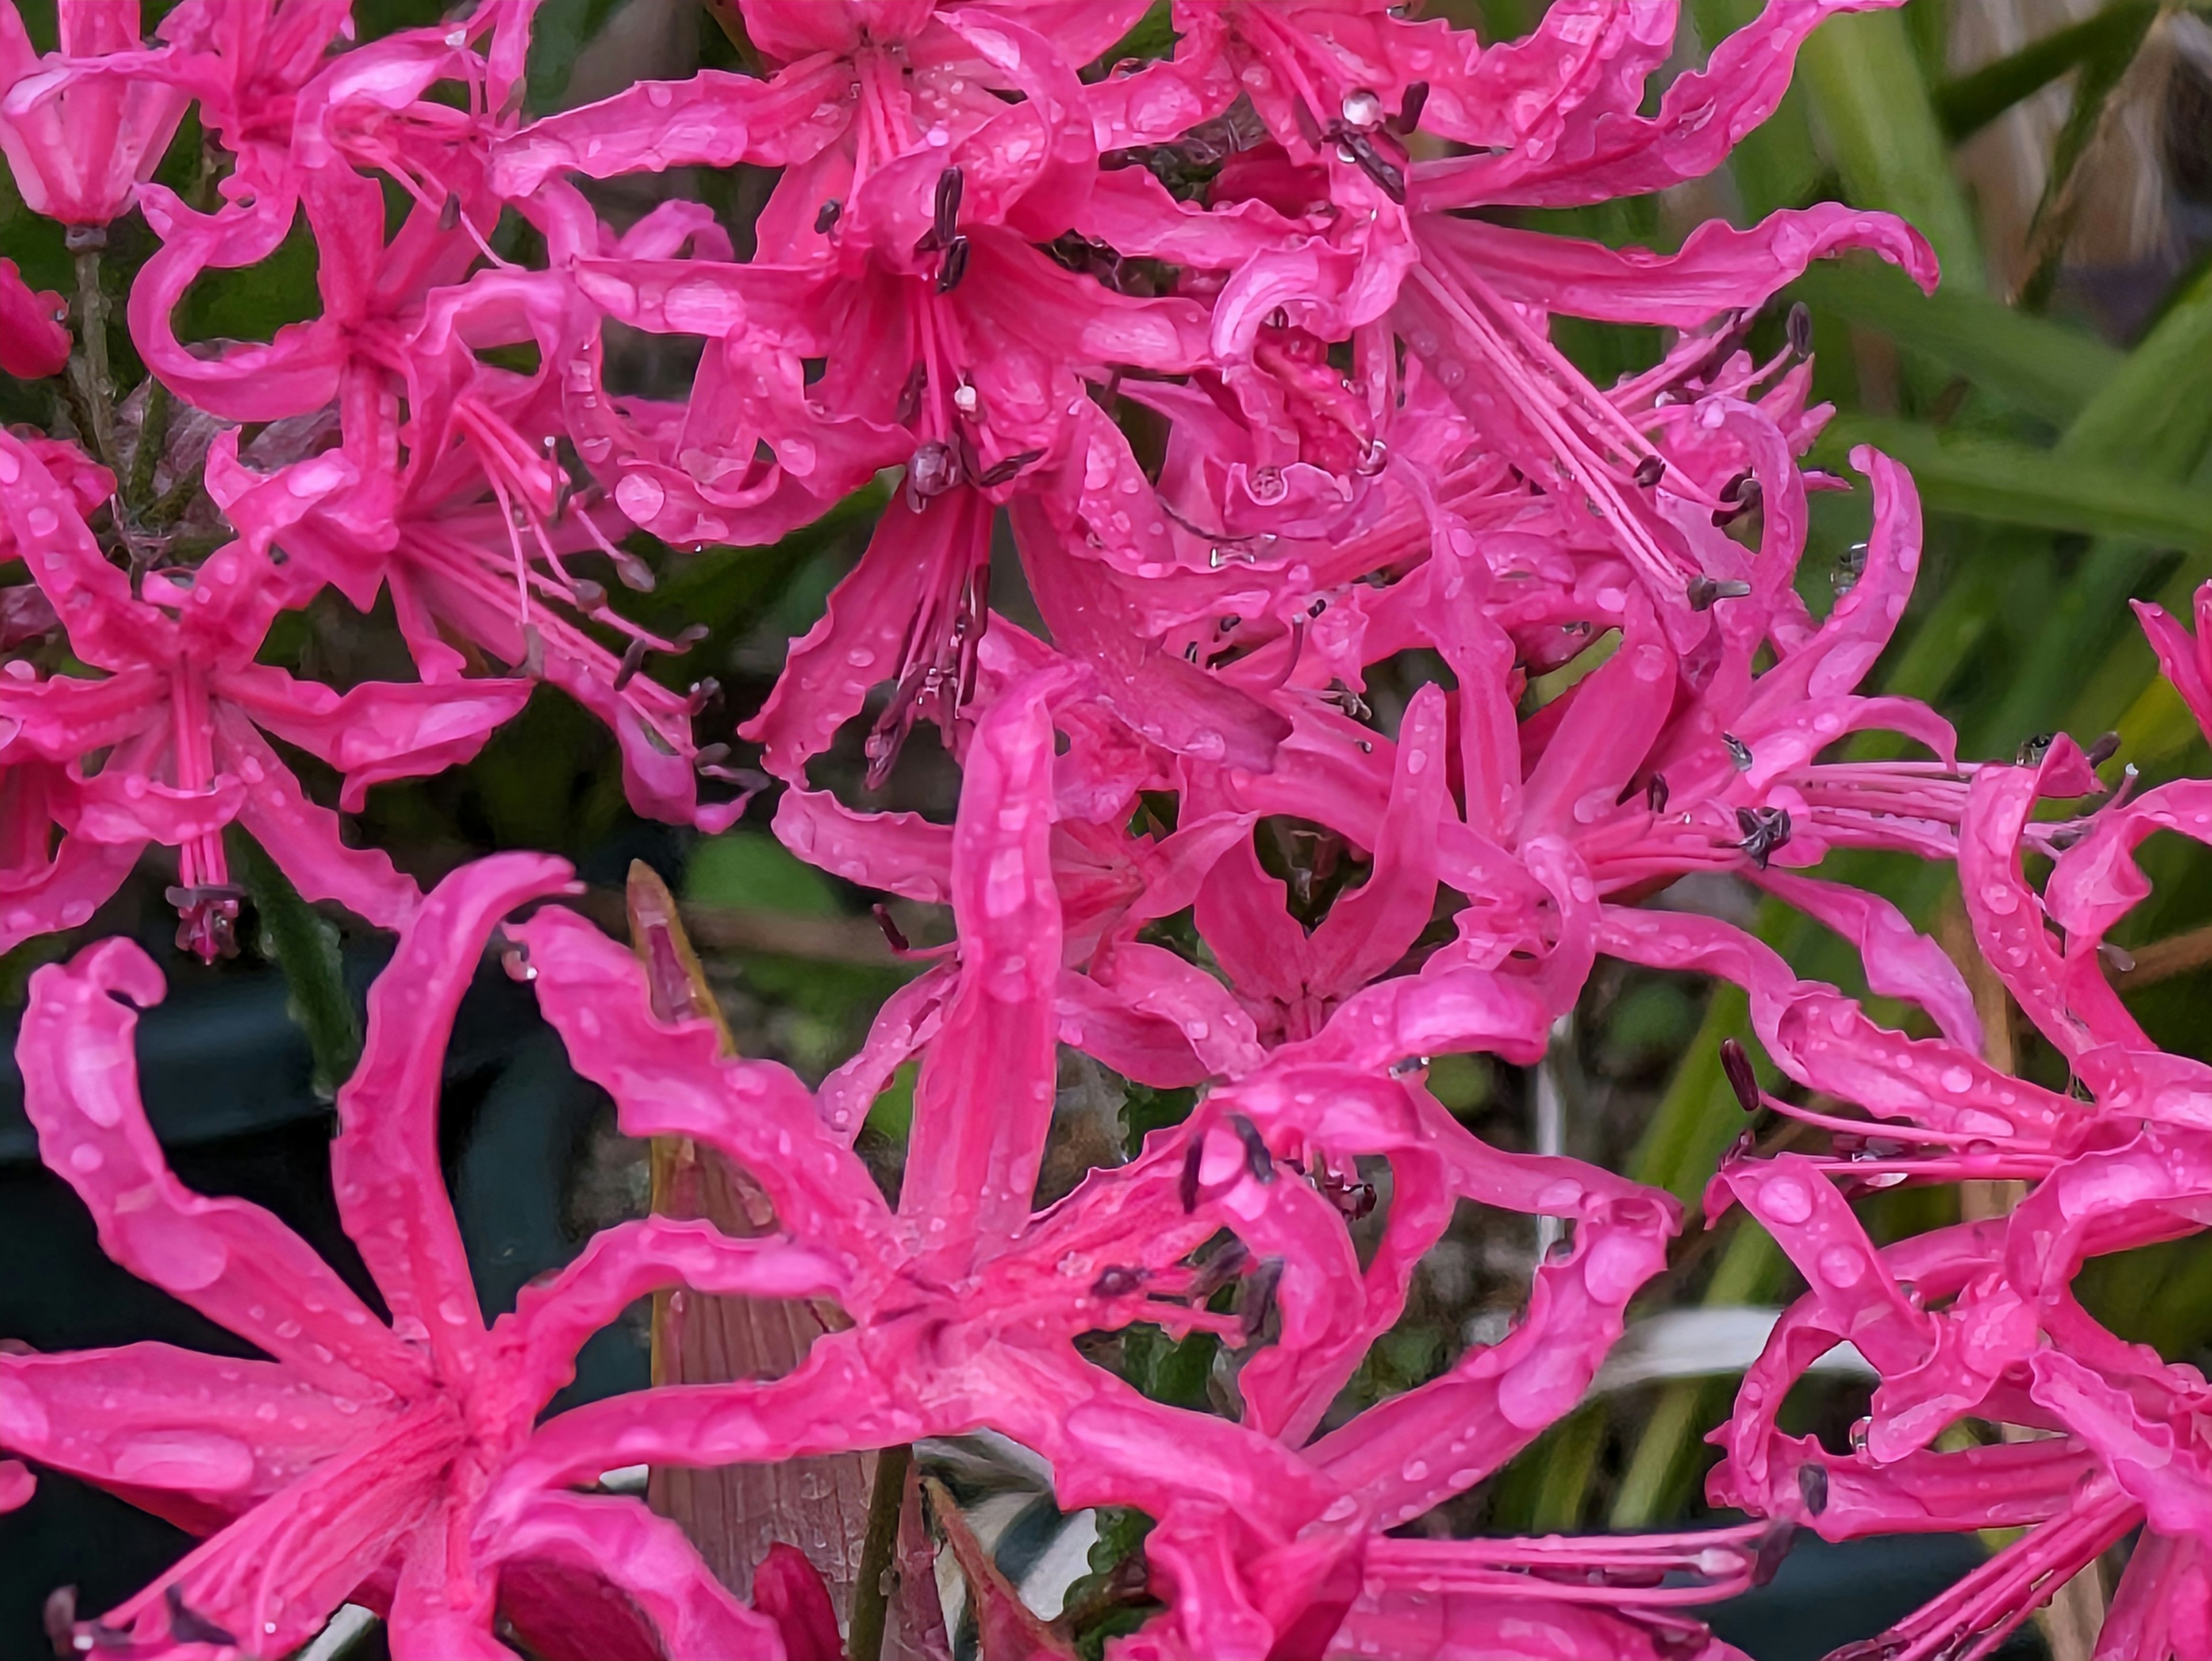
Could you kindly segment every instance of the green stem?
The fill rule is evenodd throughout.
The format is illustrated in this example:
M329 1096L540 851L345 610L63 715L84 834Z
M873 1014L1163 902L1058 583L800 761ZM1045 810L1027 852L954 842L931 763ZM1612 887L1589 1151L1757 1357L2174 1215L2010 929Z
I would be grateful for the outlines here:
M264 849L248 835L234 825L228 843L260 923L265 955L273 957L287 981L292 1013L307 1036L314 1063L314 1088L328 1099L351 1074L362 1050L362 1035L353 1003L345 985L336 929L309 906Z
M93 430L84 435L92 441L100 459L120 478L122 472L117 459L112 406L113 391L107 349L107 306L101 283L100 253L106 241L104 227L72 227L68 234L68 246L75 259L81 359L70 367L81 381L79 391Z
M901 1445L879 1451L855 1585L848 1643L851 1661L879 1661L885 1627L893 1561L911 1453L910 1446Z

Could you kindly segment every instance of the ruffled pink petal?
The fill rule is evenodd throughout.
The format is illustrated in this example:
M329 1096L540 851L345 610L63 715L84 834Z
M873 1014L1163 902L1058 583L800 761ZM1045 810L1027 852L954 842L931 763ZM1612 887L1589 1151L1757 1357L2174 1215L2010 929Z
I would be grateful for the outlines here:
M495 1323L492 1337L505 1356L491 1387L535 1411L572 1378L574 1355L591 1334L611 1323L640 1297L678 1284L702 1293L777 1299L838 1297L848 1283L842 1264L781 1236L729 1238L707 1222L654 1217L621 1223L594 1234L581 1253L551 1280L524 1287L514 1311Z
M143 843L101 843L83 836L65 835L50 860L29 871L16 866L0 874L0 951L9 950L33 936L82 926L121 886L136 865ZM33 833L42 848L51 828L44 823L15 826Z
M820 1120L833 1135L849 1146L864 1125L870 1110L899 1068L936 1036L941 1025L945 1006L958 977L957 964L936 964L899 989L879 1007L860 1051L825 1077L817 1098ZM786 801L799 793L787 793Z
M743 161L766 167L801 163L836 139L853 117L847 94L854 76L849 63L817 59L800 64L766 81L708 69L681 82L643 82L607 99L539 119L495 146L492 174L494 189L510 198L529 196L552 173L577 173L596 179L689 165L727 167Z
M781 793L771 827L786 847L808 862L866 887L898 894L928 904L950 903L953 830L913 812L857 813L845 807L830 793L793 788Z
M2028 1362L2035 1399L2056 1413L2073 1433L2088 1444L2120 1487L2142 1506L2150 1527L2163 1535L2189 1536L2202 1550L2212 1547L2212 1466L2187 1430L2178 1437L2173 1426L2148 1419L2125 1391L2057 1348L2039 1349Z
M1616 70L1607 94L1566 107L1544 144L1516 143L1501 154L1455 158L1419 168L1409 191L1410 205L1420 210L1478 204L1570 206L1656 191L1705 175L1723 161L1741 136L1768 118L1786 91L1799 46L1827 16L1887 3L1889 0L1771 0L1754 21L1719 42L1705 68L1679 76L1668 88L1653 118L1636 113L1644 73L1664 57L1674 39L1673 13L1662 8L1604 7L1607 15L1635 16L1643 28L1664 19L1644 54L1623 54L1619 62L1634 66L1626 75ZM1601 34L1588 21L1592 6L1578 5L1557 26L1563 38L1581 42ZM1579 34L1567 33L1569 20L1583 24Z
M347 812L359 812L369 787L392 779L421 776L471 761L497 727L520 712L533 689L527 679L475 679L435 685L364 683L341 695L266 666L256 665L222 672L214 679L216 693L246 710L258 726L328 762L346 776L341 805Z
M1046 672L1011 691L980 719L969 744L953 843L952 900L961 939L960 976L939 1037L922 1058L902 1194L903 1215L927 1208L930 1225L924 1261L950 1266L1000 1252L1027 1221L1054 1098L1056 1022L1053 1002L1060 958L1060 914L1050 858L1054 736L1048 699L1066 684L1063 672Z
M165 187L149 184L140 188L138 204L163 245L147 262L131 287L127 312L133 344L154 374L195 405L232 421L269 421L320 408L338 380L346 350L343 330L331 319L283 326L270 344L228 343L217 357L204 360L175 338L173 313L194 281L207 269L238 269L256 265L271 256L293 227L294 201L259 201L250 210L227 208L212 216L197 214Z
M492 1565L468 1551L469 1542L444 1514L434 1514L422 1519L408 1541L386 1620L386 1640L394 1661L520 1661L515 1652L492 1634L497 1588Z
M217 705L215 723L236 774L246 785L236 818L281 867L302 897L312 901L334 900L380 928L406 928L422 902L414 879L398 871L382 849L349 847L342 837L337 815L311 800L299 781L250 722L233 708Z
M547 1420L495 1478L477 1515L476 1538L493 1541L546 1489L594 1480L606 1469L635 1463L701 1467L727 1463L760 1463L880 1446L972 1428L979 1420L966 1414L964 1401L946 1401L941 1413L917 1411L886 1391L849 1332L817 1339L797 1369L775 1382L750 1381L633 1392L589 1403Z
M1571 835L1577 826L1609 812L1619 802L1650 751L1673 707L1676 665L1653 611L1638 596L1631 603L1619 650L1564 697L1567 711L1525 781L1522 833Z
M992 510L976 492L957 490L915 512L899 500L887 507L859 564L836 586L823 618L791 648L782 673L759 714L739 728L742 735L763 745L762 766L787 782L804 786L805 762L826 749L837 728L859 712L873 685L898 673L902 648L928 596L928 575L934 569L971 569L987 557Z
M507 932L527 951L541 1010L561 1036L577 1069L613 1095L624 1133L633 1136L678 1135L702 1140L747 1171L765 1189L783 1226L802 1239L845 1255L861 1274L887 1267L891 1217L867 1169L846 1147L853 1133L824 1127L806 1090L788 1070L769 1062L725 1061L712 1026L695 1020L672 1028L654 1020L636 958L570 911L548 906Z
M64 624L78 657L101 668L119 672L139 665L150 656L167 658L174 653L177 626L158 607L132 597L126 572L107 560L85 523L73 493L58 482L33 447L11 433L0 432L0 507L17 551Z
M1690 234L1677 254L1663 255L1519 230L1483 221L1431 215L1420 222L1423 258L1465 263L1501 295L1545 311L1609 320L1695 328L1732 307L1756 307L1818 259L1853 249L1869 249L1905 269L1924 290L1932 292L1938 278L1933 253L1919 234L1893 215L1858 211L1839 203L1823 203L1804 210L1778 210L1749 230L1739 230L1720 220L1706 221Z
M1266 1058L1252 1019L1219 981L1169 950L1140 942L1127 941L1103 947L1091 963L1091 977L1127 1010L1172 1025L1203 1074L1235 1078L1261 1065ZM1065 1031L1062 1035L1069 1043L1079 1041Z
M2204 637L2201 624L2198 636L2193 638L2183 625L2156 605L2140 600L2131 602L2143 631L2158 660L2160 672L2197 720L2200 728L2212 734L2212 681L2204 670ZM2204 589L2199 589L2199 607L2204 607Z
M391 1422L396 1404L353 1379L353 1394L336 1394L289 1365L214 1356L155 1342L54 1355L0 1354L0 1446L113 1490L156 1490L184 1496L226 1517L278 1491L328 1457ZM325 1376L341 1381L337 1368L325 1367Z
M411 1390L423 1379L421 1360L392 1337L319 1256L270 1214L244 1201L191 1195L172 1177L144 1115L137 1088L134 1009L161 1001L166 989L159 970L135 943L113 939L35 973L18 1043L27 1111L39 1132L42 1155L94 1214L103 1248L115 1261L281 1360L306 1382L354 1402L373 1401L385 1390Z
M1288 912L1283 885L1263 870L1248 835L1219 857L1198 891L1194 916L1196 928L1235 988L1247 999L1265 999L1288 1008L1304 998L1307 983L1308 938Z
M2191 1656L2212 1654L2212 1576L2206 1550L2193 1536L2173 1537L2148 1530L2131 1551L2099 1636L2098 1661L2122 1661L2122 1658L2160 1655Z
M1851 465L1869 478L1875 507L1864 566L1858 581L1839 599L1810 643L1790 654L1759 678L1743 720L1752 727L1795 705L1839 697L1851 692L1887 648L1910 595L1921 551L1921 516L1917 494L1905 469L1868 446L1853 449Z
M18 1509L27 1504L35 1493L36 1481L27 1468L18 1460L0 1460L0 1516Z
M1451 814L1446 776L1444 696L1433 684L1417 691L1402 719L1391 788L1370 876L1357 890L1340 897L1305 944L1313 966L1308 983L1315 990L1334 997L1387 973L1412 946L1431 922L1436 904L1437 830L1441 820Z
M198 1546L104 1620L143 1642L168 1633L170 1591L204 1619L277 1653L288 1653L312 1638L341 1604L387 1562L398 1547L420 1531L426 1512L433 1517L463 1432L449 1402L434 1396L374 1427Z
M1979 1054L1984 1037L1972 994L1957 966L1934 940L1913 929L1902 913L1882 897L1866 891L1771 869L1750 874L1753 883L1837 932L1858 949L1872 990L1917 1003L1934 1019L1944 1037L1966 1051Z
M1890 1277L1849 1206L1814 1165L1800 1156L1784 1153L1769 1159L1736 1161L1723 1166L1717 1182L1725 1183L1796 1264L1826 1311L1826 1325L1856 1345L1884 1375L1910 1371L1927 1357L1934 1338L1933 1320L1910 1303Z
M433 891L405 928L391 964L371 989L362 1059L337 1099L342 1129L331 1153L338 1209L400 1330L428 1345L443 1378L458 1387L490 1360L474 1285L444 1183L439 1153L438 1120L444 1051L459 1000L476 973L490 932L505 914L526 901L568 891L569 867L555 858L516 854L499 855L462 867Z

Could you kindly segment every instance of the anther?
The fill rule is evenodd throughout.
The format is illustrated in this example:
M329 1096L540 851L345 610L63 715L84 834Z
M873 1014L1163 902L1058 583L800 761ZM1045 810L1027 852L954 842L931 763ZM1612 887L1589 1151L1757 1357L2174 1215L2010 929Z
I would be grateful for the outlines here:
M1802 301L1792 304L1788 313L1785 326L1788 342L1792 351L1802 358L1811 355L1814 341L1812 317L1808 307Z
M933 203L933 227L939 244L949 250L957 236L957 216L962 199L964 180L962 168L951 165L941 171L936 183Z
M1390 124L1394 131L1402 135L1410 134L1417 128L1430 92L1430 84L1424 80L1409 83L1406 88L1398 113Z
M946 294L959 285L967 270L970 251L969 239L962 235L954 237L945 247L936 284L937 293Z
M1747 1051L1740 1041L1730 1037L1722 1040L1719 1048L1720 1059L1724 1074L1741 1108L1747 1113L1756 1113L1762 1104L1756 1074Z

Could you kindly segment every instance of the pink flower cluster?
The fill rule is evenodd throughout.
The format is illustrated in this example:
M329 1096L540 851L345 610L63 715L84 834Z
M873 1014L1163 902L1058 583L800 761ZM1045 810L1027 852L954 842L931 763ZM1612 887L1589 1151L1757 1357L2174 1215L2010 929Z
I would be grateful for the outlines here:
M343 1600L387 1615L397 1657L802 1657L838 1652L837 1622L804 1561L772 1560L747 1608L641 1505L595 1490L615 1466L774 1462L992 1427L1048 1458L1064 1506L1133 1506L1152 1518L1151 1585L1165 1605L1121 1658L1731 1654L1687 1612L1770 1573L1796 1525L1831 1536L2037 1524L1881 1652L1900 1660L1983 1654L2068 1573L2142 1524L2109 1653L2200 1655L2212 1644L2204 1381L2098 1329L2070 1297L2084 1256L2200 1225L2212 1200L2211 1074L2157 1051L2103 977L2098 947L2144 886L2130 850L2154 828L2212 828L2212 786L2104 797L2090 757L2058 738L2033 766L1959 761L1948 726L1922 705L1855 691L1886 647L1912 584L1919 509L1909 478L1869 450L1874 529L1822 618L1797 587L1808 490L1850 487L1802 462L1826 416L1808 405L1808 341L1748 350L1755 313L1814 259L1869 249L1933 286L1926 245L1907 226L1834 205L1700 228L1679 252L1612 251L1468 210L1574 205L1656 191L1711 170L1776 105L1799 42L1856 0L1776 0L1655 100L1645 83L1676 48L1665 0L1558 0L1528 38L1484 44L1375 0L1186 0L1172 57L1080 71L1139 21L1142 0L737 0L765 76L704 72L533 121L520 113L530 0L484 0L465 21L351 45L343 0L185 0L143 41L129 0L61 0L62 51L40 60L0 3L0 143L26 203L81 231L136 208L161 240L131 289L128 323L167 394L195 413L206 492L229 541L179 561L93 529L123 462L94 435L0 435L0 532L34 587L10 593L10 640L66 638L64 672L16 656L0 679L0 946L82 924L152 843L176 849L181 944L213 956L238 916L222 844L234 820L308 896L401 933L371 1003L368 1053L338 1099L337 1202L387 1313L368 1307L272 1216L170 1175L136 1095L133 1014L162 995L155 965L111 940L34 977L18 1054L46 1159L89 1207L117 1260L252 1342L267 1359L221 1360L156 1346L0 1359L0 1449L94 1481L205 1537L139 1597L96 1619L54 1618L74 1652L184 1661L289 1652ZM725 743L699 744L710 688L677 692L639 672L676 644L627 621L605 583L650 571L623 543L764 544L807 523L889 468L902 479L858 565L740 734L784 786L776 833L802 857L865 885L951 908L957 940L885 1006L855 1058L812 1089L659 1014L651 974L556 903L504 925L516 959L625 1131L720 1149L759 1181L776 1229L745 1240L658 1218L598 1236L570 1267L493 1320L480 1309L440 1184L435 1057L494 928L571 891L558 861L507 854L463 869L427 896L380 851L349 847L270 739L317 756L344 779L341 804L465 759L549 681L609 725L639 812L710 832L743 812ZM1580 1400L1681 1222L1674 1201L1579 1161L1488 1147L1425 1086L1430 1057L1467 1051L1528 1064L1601 955L1741 982L1761 1043L1795 1084L1881 1122L1774 1104L1835 1133L1838 1153L1731 1158L1712 1206L1741 1201L1802 1270L1811 1289L1747 1380L1713 1497L1750 1520L1678 1536L1517 1540L1404 1538L1400 1526L1497 1471ZM1441 1376L1330 1427L1329 1412L1462 1201L1565 1220L1522 1320ZM782 1380L665 1387L540 1418L584 1336L665 1287L830 1301L848 1318ZM2086 1099L1993 1072L1959 970L1887 901L1805 873L1834 848L1879 848L1957 862L1969 915L1995 971L2086 1086ZM1155 1088L1202 1086L1199 1106L1128 1162L1033 1206L1063 1048ZM1894 1032L1726 923L1638 903L1692 873L1735 874L1854 944L1870 985L1923 1011L1933 1037ZM172 316L202 274L267 259L299 219L313 232L323 312L265 343L182 344ZM418 678L336 691L258 660L272 621L332 588L364 613L386 599ZM808 764L862 717L872 783L927 719L963 770L951 824L857 808L809 780ZM1144 1322L1236 1353L1236 1417L1148 1401L1076 1342ZM616 230L581 181L689 166L780 169L747 257L703 207L677 199ZM2020 1177L2035 1185L2009 1218L1875 1248L1844 1202L1858 1186ZM1855 1342L1884 1376L1864 1437L1849 1453L1775 1428L1788 1384L1823 1351ZM697 341L697 375L681 401L611 390L603 373L608 323ZM1553 315L1674 332L1657 367L1601 388L1551 343ZM0 368L51 374L70 355L55 298L0 267ZM878 1093L919 1058L900 1198L889 1202L852 1150ZM194 105L225 164L198 208L147 180ZM1386 732L1364 701L1376 666L1432 653L1449 669ZM1048 641L990 609L994 529L1010 528ZM2170 678L2212 718L2212 665L2178 625L2147 618ZM1255 852L1255 829L1290 818L1307 843L1287 884ZM1936 1451L1966 1418L2051 1433ZM1839 758L1852 734L1884 729L1926 758ZM1188 912L1202 961L1146 938L1148 923ZM544 259L522 265L495 247L502 216L531 228ZM1379 1241L1364 1260L1350 1227L1378 1202Z

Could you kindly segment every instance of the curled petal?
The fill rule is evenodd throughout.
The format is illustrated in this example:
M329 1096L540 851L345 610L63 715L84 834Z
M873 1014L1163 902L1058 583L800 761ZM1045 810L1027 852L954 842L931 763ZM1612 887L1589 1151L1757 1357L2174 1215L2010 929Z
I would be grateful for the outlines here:
M928 1207L933 1227L925 1256L949 1262L1000 1250L1027 1220L1054 1102L1055 1022L1053 1004L1060 956L1060 911L1051 867L1053 727L1047 698L1066 683L1060 672L1046 672L1000 700L979 721L969 751L953 847L953 897L962 943L959 984L946 1008L942 1032L925 1056L916 1090L902 1210Z
M271 856L305 899L333 900L380 927L402 929L415 917L422 897L413 879L398 871L381 848L351 848L343 838L337 815L313 800L273 749L235 709L218 705L215 712L216 727L240 775L252 780L237 812L238 821Z
M337 1098L342 1129L331 1153L338 1209L398 1326L428 1345L447 1379L470 1379L488 1358L483 1325L459 1232L444 1185L437 1139L443 1054L460 997L477 973L489 933L505 914L526 901L567 891L570 869L560 860L508 854L464 867L432 891L404 930L392 963L371 989L362 1060Z
M95 1217L104 1250L119 1263L276 1357L319 1388L356 1402L420 1384L422 1367L305 1243L262 1208L233 1198L209 1199L186 1191L170 1173L145 1116L137 1086L134 1009L159 1002L166 989L160 972L140 947L113 939L35 973L17 1047L27 1114L39 1131L42 1156L77 1192Z
M780 1299L836 1296L845 1289L847 1275L836 1262L782 1237L727 1238L706 1222L653 1218L624 1222L595 1234L581 1253L550 1281L524 1288L513 1315L501 1317L494 1337L511 1353L498 1384L539 1407L572 1377L574 1358L585 1340L642 1295L680 1284L702 1293Z
M507 932L526 950L541 1009L564 1041L574 1066L614 1096L622 1128L629 1135L686 1135L705 1141L748 1171L768 1193L781 1224L801 1239L844 1253L858 1268L883 1269L891 1255L889 1210L866 1168L847 1147L853 1132L824 1127L805 1089L787 1070L767 1062L726 1061L712 1024L696 1020L672 1027L654 1020L638 960L571 911L547 906Z
M1696 328L1731 308L1758 307L1817 259L1852 249L1870 249L1907 271L1923 290L1933 291L1937 276L1933 253L1919 234L1895 216L1856 210L1838 203L1823 203L1808 210L1777 211L1748 231L1708 220L1690 234L1677 254L1662 255L1520 230L1484 221L1431 216L1421 226L1424 256L1465 261L1502 295L1551 312L1608 320Z
M138 1343L116 1348L57 1354L0 1355L0 1446L132 1498L136 1503L203 1534L285 1487L324 1459L391 1421L393 1402L333 1395L283 1364L214 1356L159 1343Z

